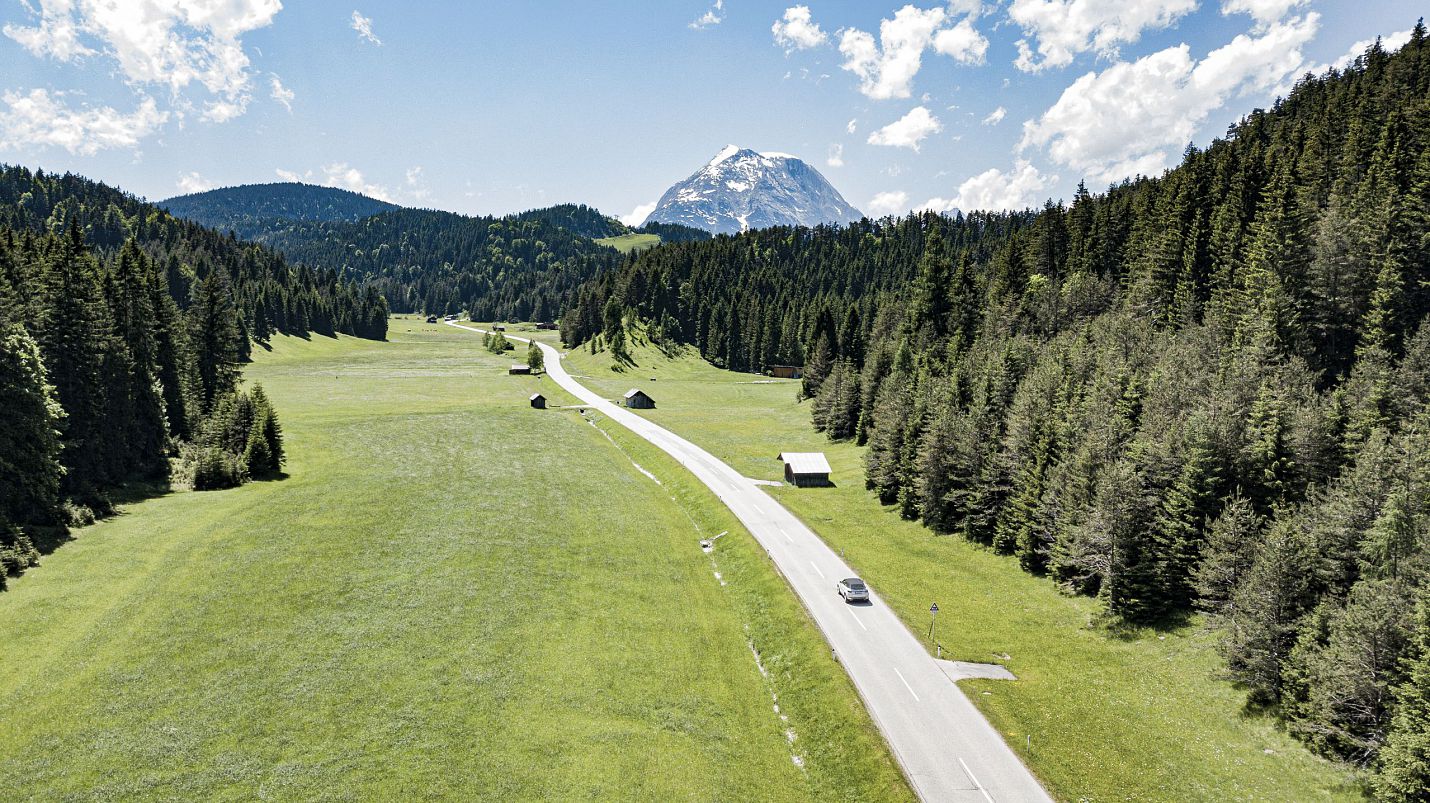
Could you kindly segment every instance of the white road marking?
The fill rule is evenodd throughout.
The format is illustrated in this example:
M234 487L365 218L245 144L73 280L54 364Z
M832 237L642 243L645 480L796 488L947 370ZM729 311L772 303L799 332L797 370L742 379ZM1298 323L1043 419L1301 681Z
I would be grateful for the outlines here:
M851 609L846 602L845 608L859 625L866 631L869 629L867 627L854 612L852 608Z
M817 572L822 579L827 579L823 572L817 566L811 559L810 563L811 567Z
M894 671L901 681L909 691L916 701L920 701L920 699L896 667L893 667Z
M780 533L785 537L788 542L793 543L793 540L789 534L782 528L777 527Z
M983 786L973 774L961 757L958 760L963 769L975 786L989 803L993 803L993 799Z

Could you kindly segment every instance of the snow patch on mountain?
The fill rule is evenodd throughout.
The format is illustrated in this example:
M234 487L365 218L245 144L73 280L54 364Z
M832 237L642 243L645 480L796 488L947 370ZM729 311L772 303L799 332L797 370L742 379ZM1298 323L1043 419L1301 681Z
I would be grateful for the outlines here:
M717 233L735 233L753 228L789 225L813 226L822 223L840 224L856 221L863 218L817 170L790 154L775 152L760 153L733 145L722 149L699 171L668 189L646 220L687 225Z

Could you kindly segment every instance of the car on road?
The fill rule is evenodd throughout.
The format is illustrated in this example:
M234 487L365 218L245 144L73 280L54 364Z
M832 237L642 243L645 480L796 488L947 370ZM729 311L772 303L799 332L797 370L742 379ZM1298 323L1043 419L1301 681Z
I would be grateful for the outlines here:
M847 602L865 602L869 600L869 591L867 585L859 578L853 577L841 580L836 585L837 593Z

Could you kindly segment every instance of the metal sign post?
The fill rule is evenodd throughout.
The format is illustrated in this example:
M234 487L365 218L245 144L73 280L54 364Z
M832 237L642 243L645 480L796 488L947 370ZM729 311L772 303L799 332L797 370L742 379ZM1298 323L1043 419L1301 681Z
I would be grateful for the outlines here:
M930 607L931 620L930 621L929 635L930 641L934 641L935 626L934 626L936 615L939 611L937 603L935 601Z

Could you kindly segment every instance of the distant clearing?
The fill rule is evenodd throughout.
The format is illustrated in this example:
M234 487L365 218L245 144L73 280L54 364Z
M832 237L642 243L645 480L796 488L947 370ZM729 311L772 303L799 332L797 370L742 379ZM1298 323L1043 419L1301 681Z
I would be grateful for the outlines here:
M595 239L594 242L613 248L624 254L646 249L661 244L661 239L659 235L642 233L633 233L614 237Z

